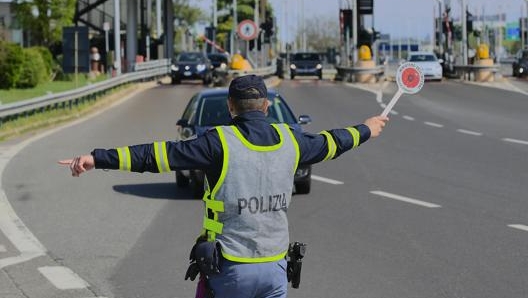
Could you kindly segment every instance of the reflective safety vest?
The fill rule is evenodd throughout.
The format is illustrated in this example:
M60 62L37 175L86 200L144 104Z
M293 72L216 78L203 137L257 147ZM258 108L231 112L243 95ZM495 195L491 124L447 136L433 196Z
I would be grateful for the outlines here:
M289 128L286 124L272 124L280 138L279 143L271 146L260 146L252 144L245 138L235 126L228 126L216 127L223 148L223 163L221 175L216 185L210 186L206 179L204 196L205 206L204 231L209 241L217 241L221 244L222 254L228 260L245 263L253 263L277 261L285 257L289 242L287 211L291 200L294 176L299 160L299 148L297 142Z

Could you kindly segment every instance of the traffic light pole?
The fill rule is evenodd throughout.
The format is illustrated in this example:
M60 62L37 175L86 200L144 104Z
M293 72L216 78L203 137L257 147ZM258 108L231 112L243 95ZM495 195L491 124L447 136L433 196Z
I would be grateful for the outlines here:
M462 10L461 8L462 14L462 48L461 46L463 53L463 61L462 65L467 65L468 59L467 46L468 42L467 31L467 15L466 13L467 9L466 4L466 0L461 0Z
M356 0L352 0L352 23L353 21L352 30L353 30L352 35L353 40L352 41L352 48L353 64L355 65L357 61L357 45L358 41L357 28L358 21L357 2Z

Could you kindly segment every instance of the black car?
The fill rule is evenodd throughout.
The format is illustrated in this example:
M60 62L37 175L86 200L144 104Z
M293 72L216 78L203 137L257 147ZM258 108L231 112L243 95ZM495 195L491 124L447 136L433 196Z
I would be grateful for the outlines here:
M512 65L512 75L519 78L527 75L528 69L528 49L523 49L525 50L521 50L517 53L516 58Z
M171 68L171 78L172 84L179 84L183 80L202 80L203 84L206 85L210 84L212 81L212 66L210 61L204 53L198 52L183 52L178 55L176 59L174 59Z
M221 86L227 84L227 79L229 64L229 56L223 53L210 53L206 55L211 62L213 71L212 77L213 75L213 82L215 86Z
M206 89L194 95L190 100L184 112L182 117L177 123L177 133L176 140L183 140L204 134L209 129L214 126L221 125L227 125L232 121L227 106L228 88L216 88L214 89ZM275 90L271 89L268 92L268 98L271 102L268 111L268 119L270 123L288 123L293 129L302 130L301 124L306 124L311 122L310 116L305 115L301 115L297 120L294 114L281 96ZM196 196L201 196L203 192L204 175L202 171L198 170L186 170L182 171L176 171L176 183L178 187L186 187L191 184ZM295 175L294 184L294 191L298 194L306 194L310 192L311 182L311 165L306 166L299 166Z
M316 76L320 79L322 79L322 63L319 54L306 52L302 52L293 54L290 60L290 78L293 79L297 76Z

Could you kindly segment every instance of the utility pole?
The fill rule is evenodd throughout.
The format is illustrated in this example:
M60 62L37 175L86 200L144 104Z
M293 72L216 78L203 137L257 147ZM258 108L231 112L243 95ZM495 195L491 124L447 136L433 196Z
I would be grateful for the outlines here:
M358 33L357 35L358 14L357 9L358 9L356 0L351 0L352 2L352 30L353 30L352 35L353 40L352 41L352 49L353 63L354 65L357 61L357 51Z
M468 60L467 45L468 41L467 36L467 12L466 14L467 9L466 4L466 0L461 0L462 10L461 8L462 22L462 47L463 54L462 52L463 61L462 65L467 65Z

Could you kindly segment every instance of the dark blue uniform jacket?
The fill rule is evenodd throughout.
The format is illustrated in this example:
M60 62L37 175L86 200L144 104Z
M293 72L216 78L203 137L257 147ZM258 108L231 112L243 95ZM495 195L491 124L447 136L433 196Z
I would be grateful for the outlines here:
M200 169L206 173L210 185L214 185L220 176L223 155L221 143L216 130L212 129L202 136L192 139L176 142L166 142L167 156L171 170ZM234 118L232 122L252 144L266 146L273 145L279 142L279 137L275 130L267 121L264 113L259 111L252 111L240 115ZM292 130L299 145L300 155L299 165L313 164L322 161L327 157L330 147L326 136L322 134L313 134ZM361 144L370 138L370 130L366 125L362 124L351 127L359 133L354 136L347 128L328 130L337 147L333 159L350 149ZM131 157L131 172L159 172L156 162L153 144L144 144L140 145L128 146ZM95 149L92 153L95 160L95 167L101 169L119 169L119 157L116 149Z

